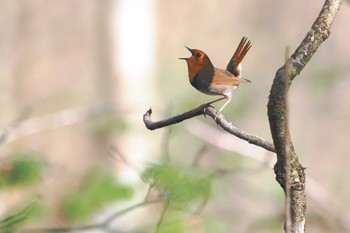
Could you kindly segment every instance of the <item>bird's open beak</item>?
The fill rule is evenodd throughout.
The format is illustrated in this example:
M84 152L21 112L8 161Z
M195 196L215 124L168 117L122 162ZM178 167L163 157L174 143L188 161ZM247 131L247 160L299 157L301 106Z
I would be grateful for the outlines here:
M193 50L190 48L186 46L183 46L191 52L191 55ZM184 60L188 60L190 58L180 58L178 59Z

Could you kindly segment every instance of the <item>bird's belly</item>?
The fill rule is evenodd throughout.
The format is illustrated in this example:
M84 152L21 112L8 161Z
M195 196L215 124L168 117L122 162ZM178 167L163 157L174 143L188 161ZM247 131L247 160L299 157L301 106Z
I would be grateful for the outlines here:
M226 96L231 95L232 91L237 88L237 86L225 85L214 85L207 82L205 80L195 79L195 82L191 82L192 86L196 88L199 91L205 94L210 95L222 95Z
M237 88L237 86L219 85L210 85L209 89L212 94L213 92L213 95L223 95L227 96L232 94L233 90Z

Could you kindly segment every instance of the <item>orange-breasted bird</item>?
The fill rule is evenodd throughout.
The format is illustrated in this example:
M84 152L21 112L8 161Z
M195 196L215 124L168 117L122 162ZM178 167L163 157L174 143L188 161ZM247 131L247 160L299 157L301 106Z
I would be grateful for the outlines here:
M223 99L228 99L225 103L220 109L217 114L217 117L225 107L230 102L232 98L232 94L233 90L237 88L241 83L247 83L252 81L245 79L241 77L242 72L242 68L241 63L244 57L251 47L251 42L245 37L243 37L238 46L227 66L226 70L215 68L207 55L203 51L196 49L191 49L185 46L191 53L191 57L187 58L179 58L186 60L188 67L188 74L191 85L201 92L210 95L219 95L224 96L209 103L210 104L219 101Z

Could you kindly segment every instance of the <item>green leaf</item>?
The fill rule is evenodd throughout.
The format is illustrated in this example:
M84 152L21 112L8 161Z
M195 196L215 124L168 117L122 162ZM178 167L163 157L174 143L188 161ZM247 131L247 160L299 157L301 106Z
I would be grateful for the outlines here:
M218 219L213 218L209 218L204 221L205 226L205 233L213 233L211 232L220 233L225 233L229 232L228 228L223 221L222 221Z
M163 165L154 165L150 167L144 172L143 177L145 181L153 185L161 191L165 196L170 203L170 207L177 208L184 208L188 207L198 201L206 202L210 195L211 191L211 181L207 174L203 174L198 170L186 168L177 167L173 165L165 164Z
M42 155L34 152L22 152L12 156L10 160L2 162L0 168L0 187L9 187L21 185L26 185L26 186L34 184L40 181L44 166L44 162L40 158L44 157Z
M22 207L18 210L14 211L14 213L8 216L1 220L0 221L0 232L7 233L9 233L16 232L16 228L17 230L25 221L31 217L37 215L40 210L37 200L36 198L35 200L31 202L26 204L25 207Z
M160 233L184 233L185 231L185 229L183 221L179 220L174 220L176 221L171 221L165 222L161 225L158 231Z
M79 189L75 190L67 195L63 203L63 212L66 217L71 220L76 221L85 219L89 217L97 211L109 203L129 199L132 195L132 189L129 187L118 183L112 174L107 171L102 169L96 168L91 171L87 176L85 180Z

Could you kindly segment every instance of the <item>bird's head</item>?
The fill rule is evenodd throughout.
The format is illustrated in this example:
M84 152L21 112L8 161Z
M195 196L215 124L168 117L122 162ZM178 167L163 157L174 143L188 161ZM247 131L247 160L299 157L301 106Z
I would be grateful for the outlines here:
M199 73L202 72L206 71L208 69L213 69L213 66L209 58L203 51L196 49L192 49L186 46L185 47L191 52L191 56L187 58L178 58L184 60L187 62L189 74L189 77L192 78Z

